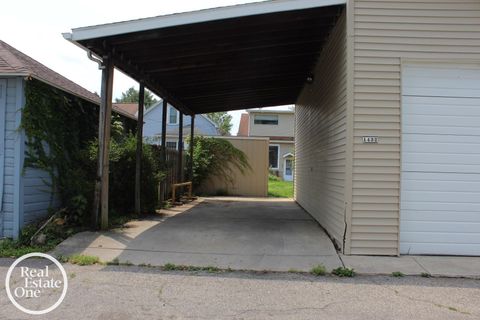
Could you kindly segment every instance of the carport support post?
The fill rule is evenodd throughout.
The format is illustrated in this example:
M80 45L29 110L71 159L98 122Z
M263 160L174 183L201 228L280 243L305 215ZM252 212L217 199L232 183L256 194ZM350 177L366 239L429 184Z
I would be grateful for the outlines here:
M162 118L161 137L162 159L162 165L165 166L166 164L166 135L167 123L167 112L168 102L164 97L162 107Z
M177 167L177 183L184 182L182 181L183 153L183 114L180 110L179 113L179 123L178 144L178 155L179 159Z
M98 222L99 212L101 217L100 224L101 228L105 230L108 226L108 222L109 174L109 157L110 137L111 121L112 99L113 81L114 67L110 56L104 56L103 59L102 80L101 87L101 101L99 113L99 143L98 156L97 179L95 188L93 223L95 228L98 228Z
M190 140L189 151L190 155L189 168L189 179L193 184L193 161L194 141L194 136L195 118L195 114L191 115L191 125Z
M140 215L141 209L141 171L142 165L143 131L143 122L144 106L144 102L145 88L143 83L140 83L139 92L138 114L137 121L137 130L136 161L135 186L135 213Z

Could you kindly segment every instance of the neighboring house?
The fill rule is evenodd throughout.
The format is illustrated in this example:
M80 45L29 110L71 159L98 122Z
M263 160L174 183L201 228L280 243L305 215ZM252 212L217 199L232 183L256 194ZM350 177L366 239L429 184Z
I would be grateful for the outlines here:
M23 167L25 156L25 143L26 139L24 131L19 129L22 117L22 111L25 101L25 84L30 79L34 79L61 90L68 95L73 95L89 102L94 106L99 104L99 97L48 68L0 40L0 208L0 238L5 237L17 238L22 226L45 216L52 202L52 195L50 187L45 183L49 181L49 174L40 170Z
M292 110L279 110L257 109L252 109L241 115L239 128L237 136L262 137L269 137L269 167L272 172L287 181L292 181L294 172L294 124L295 112Z
M432 0L305 0L263 1L262 2L77 29L66 37L100 55L104 53L102 44L112 39L130 40L117 42L116 49L122 52L134 52L124 58L134 62L143 70L168 59L179 72L169 71L167 79L174 79L167 88L180 100L190 98L197 83L229 84L205 86L188 107L199 114L206 109L221 111L247 105L269 106L295 103L295 200L323 226L345 255L439 254L444 255L480 255L480 0ZM205 44L189 35L200 31L209 41L209 54L194 57L172 57L171 52L181 43L192 52L203 50ZM164 31L172 35L162 51L136 53L135 46L154 46L164 39ZM232 25L243 37L237 40L231 38ZM163 81L164 74L151 74L154 80ZM185 90L185 77L191 85L189 90ZM141 75L130 72L132 77L141 79ZM259 42L269 50L259 50ZM291 40L301 36L301 43Z
M144 115L143 137L148 142L156 144L160 144L161 140L162 126L163 102L160 101L145 110ZM179 114L179 111L172 106L168 104L167 113L167 119L166 140L167 148L176 149L178 148ZM195 116L194 131L195 135L210 136L219 136L220 133L216 125L205 115L200 114ZM134 103L115 103L114 108L122 113L137 117L138 113L138 104ZM191 118L190 116L184 115L183 122L183 131L184 141L190 136Z

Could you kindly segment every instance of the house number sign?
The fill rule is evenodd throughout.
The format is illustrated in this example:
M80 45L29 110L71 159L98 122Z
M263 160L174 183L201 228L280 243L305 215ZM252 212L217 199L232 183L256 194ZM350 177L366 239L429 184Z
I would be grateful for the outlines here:
M378 143L378 136L363 136L363 143L370 144L374 144Z

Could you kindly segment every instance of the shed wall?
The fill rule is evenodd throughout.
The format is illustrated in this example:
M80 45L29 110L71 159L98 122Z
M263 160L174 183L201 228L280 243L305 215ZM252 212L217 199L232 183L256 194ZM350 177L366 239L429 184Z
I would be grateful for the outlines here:
M200 191L207 194L217 194L219 190L226 191L228 195L262 197L266 197L268 193L268 148L269 142L268 138L246 138L224 137L214 137L220 139L225 139L229 141L238 149L244 152L248 159L251 169L242 174L239 170L233 168L233 184L220 177L215 177L206 182L202 187Z

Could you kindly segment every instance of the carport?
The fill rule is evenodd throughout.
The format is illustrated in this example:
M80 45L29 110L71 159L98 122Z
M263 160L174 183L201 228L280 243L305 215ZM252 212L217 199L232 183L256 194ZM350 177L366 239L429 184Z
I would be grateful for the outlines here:
M177 108L180 112L180 122L184 114L192 115L213 112L293 104L306 84L313 81L313 71L317 60L328 37L344 9L345 0L308 0L284 1L280 0L212 9L194 12L148 18L73 29L71 33L64 34L65 38L87 51L89 58L98 62L102 72L102 81L99 135L100 147L96 196L96 218L101 217L101 226L108 226L108 157L113 77L115 67L139 82L141 91L146 87L164 100ZM165 132L161 141L165 148ZM143 110L143 104L141 100L139 110ZM180 126L180 140L183 133ZM142 123L141 113L138 122Z

